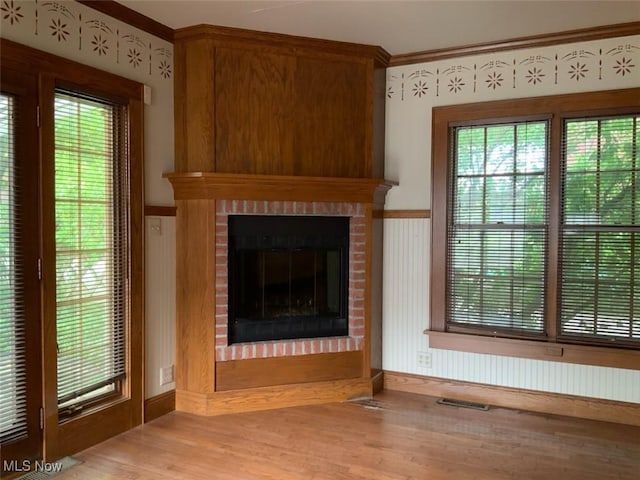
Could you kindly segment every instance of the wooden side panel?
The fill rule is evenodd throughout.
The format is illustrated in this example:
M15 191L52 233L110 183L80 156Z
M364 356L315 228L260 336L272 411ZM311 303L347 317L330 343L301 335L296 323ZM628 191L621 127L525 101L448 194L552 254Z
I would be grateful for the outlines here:
M372 120L372 127L368 130L373 137L371 140L373 149L372 156L372 164L368 176L382 178L384 174L385 148L386 110L386 68L375 68L373 71L373 98L368 102L373 103L372 108L373 119Z
M174 95L175 121L175 168L177 172L196 171L213 171L215 166L214 149L215 132L214 127L215 106L214 97L214 58L215 52L213 41L206 39L200 39L185 43L177 43L175 49L175 91Z
M293 150L293 117L295 57L271 53L237 49L218 48L216 54L215 91L217 111L216 116L216 160L215 171L226 173L246 173L284 175L292 173Z
M174 168L176 172L184 172L188 170L186 144L187 140L186 104L187 100L186 95L186 79L187 75L186 64L186 51L187 45L183 42L177 42L174 47Z
M361 376L362 368L362 351L357 351L347 352L281 357L266 358L220 362L216 363L216 391L236 390L274 385L281 385L356 378Z
M295 406L319 404L345 401L360 398L372 398L372 384L370 379L355 378L350 379L321 382L316 382L292 385L282 385L232 391L218 392L210 395L207 401L206 410L206 415L217 415L275 409Z
M202 393L214 392L215 346L215 200L210 200L177 201L177 250L176 267L177 271L176 324L176 389Z
M209 395L214 395L216 394L195 393L184 390L176 390L175 405L175 410L190 413L197 415L208 415L207 408L207 404Z
M370 366L372 370L377 369L382 369L382 326L383 314L382 309L383 287L383 229L384 231L383 218L375 213L382 211L378 210L373 212L371 221L371 267L369 276L371 284L371 293L368 301L371 320L370 321Z
M301 57L298 61L296 73L296 101L295 168L293 174L312 176L364 177L369 175L366 164L367 153L367 89L367 69L364 63L329 61L315 58Z

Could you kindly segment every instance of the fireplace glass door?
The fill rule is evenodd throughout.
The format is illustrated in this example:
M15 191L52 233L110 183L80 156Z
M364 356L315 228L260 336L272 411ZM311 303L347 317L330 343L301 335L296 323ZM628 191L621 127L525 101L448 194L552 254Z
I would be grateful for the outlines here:
M229 329L230 343L284 339L307 338L348 335L348 328L346 309L346 301L348 253L348 219L340 217L254 216L235 216L230 218L229 279Z

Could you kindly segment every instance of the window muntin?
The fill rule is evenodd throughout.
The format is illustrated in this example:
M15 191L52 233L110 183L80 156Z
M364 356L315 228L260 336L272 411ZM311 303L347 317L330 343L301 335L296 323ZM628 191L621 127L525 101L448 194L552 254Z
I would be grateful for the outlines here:
M57 91L55 97L55 192L56 298L58 397L61 418L78 410L81 406L109 393L118 393L126 369L125 342L128 308L127 287L127 205L126 201L127 181L125 158L122 154L126 129L122 107L69 92Z
M492 125L479 125L455 127L450 175L449 202L447 280L448 289L447 320L450 328L477 328L493 330L515 330L530 334L542 334L544 330L543 314L545 297L545 283L547 232L547 181L548 121L532 121Z

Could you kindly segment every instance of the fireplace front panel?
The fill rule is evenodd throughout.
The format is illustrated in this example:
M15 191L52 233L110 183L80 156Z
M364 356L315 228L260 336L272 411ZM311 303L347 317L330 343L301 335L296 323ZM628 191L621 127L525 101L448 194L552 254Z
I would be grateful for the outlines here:
M349 219L344 217L268 216L239 215L229 217L229 259L229 344L260 341L341 336L348 335L348 310L347 305L349 242Z

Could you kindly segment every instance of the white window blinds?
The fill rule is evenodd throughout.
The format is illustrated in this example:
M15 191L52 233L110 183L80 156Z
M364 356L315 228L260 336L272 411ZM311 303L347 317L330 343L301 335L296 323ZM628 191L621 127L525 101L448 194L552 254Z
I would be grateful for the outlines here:
M562 335L586 338L608 338L612 341L640 341L640 162L638 150L640 142L639 116L628 115L616 117L572 119L565 121L562 142L563 161L562 178L561 283L560 326Z
M19 247L23 241L18 219L19 210L18 199L20 195L17 179L19 174L15 146L17 118L14 98L3 94L0 98L0 387L0 438L3 442L24 436L27 432L26 403L26 363L25 312L22 291L24 287L22 282L24 265L24 259Z
M126 131L124 109L116 105L58 90L55 97L55 178L57 349L58 402L61 416L102 395L118 391L120 382L126 375L125 338L128 307L127 290L127 199L123 192L127 192L127 166L124 162L125 136Z
M529 334L544 333L545 276L547 252L547 174L548 124L545 120L491 125L463 126L452 129L454 137L450 178L450 211L448 225L447 320L450 330L456 327L517 331Z

